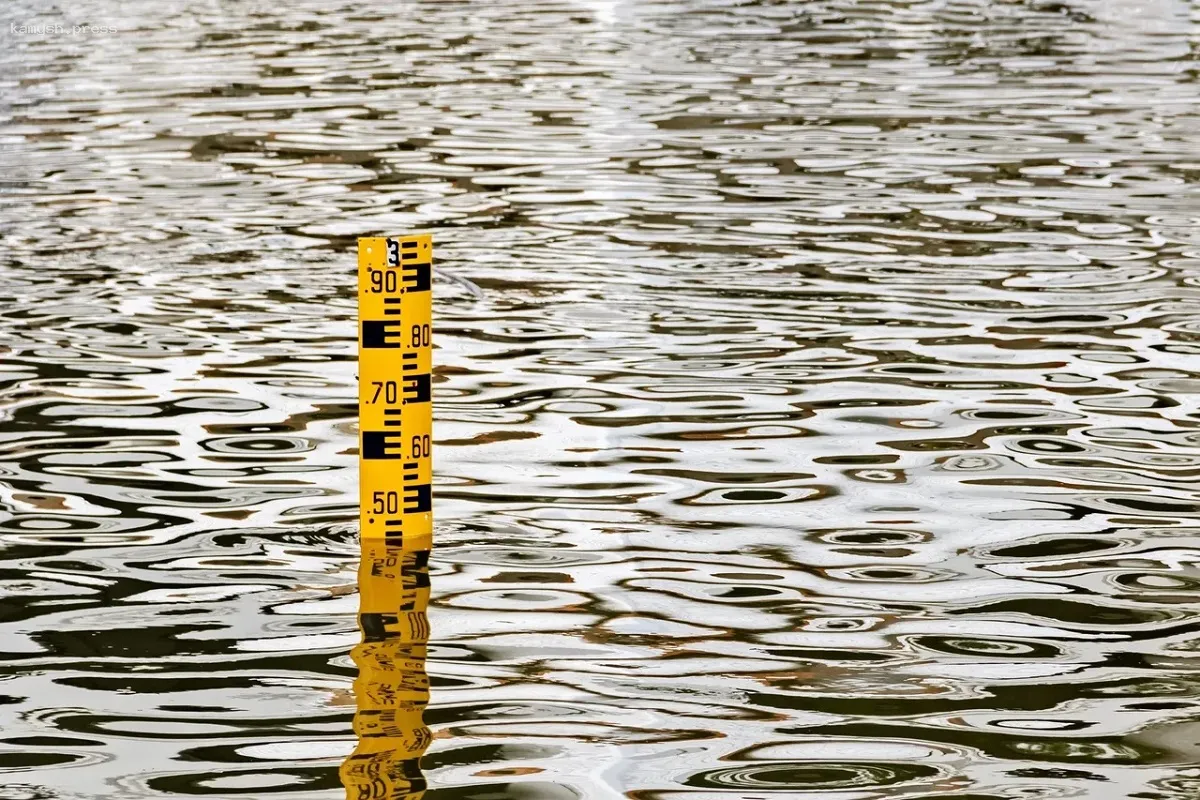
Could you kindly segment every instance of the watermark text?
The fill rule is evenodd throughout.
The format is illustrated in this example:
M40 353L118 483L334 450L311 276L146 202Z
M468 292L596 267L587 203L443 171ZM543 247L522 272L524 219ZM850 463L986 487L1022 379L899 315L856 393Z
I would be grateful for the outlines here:
M10 35L39 36L78 36L92 34L103 34L118 33L117 26L84 24L80 25L67 25L56 23L22 24L10 23Z

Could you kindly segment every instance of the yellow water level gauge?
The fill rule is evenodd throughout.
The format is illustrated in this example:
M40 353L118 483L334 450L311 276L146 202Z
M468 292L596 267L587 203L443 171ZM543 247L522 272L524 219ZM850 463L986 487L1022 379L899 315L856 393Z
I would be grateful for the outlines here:
M412 551L430 549L432 541L432 237L428 235L359 239L358 262L359 318L360 533L364 539L383 539L390 546Z

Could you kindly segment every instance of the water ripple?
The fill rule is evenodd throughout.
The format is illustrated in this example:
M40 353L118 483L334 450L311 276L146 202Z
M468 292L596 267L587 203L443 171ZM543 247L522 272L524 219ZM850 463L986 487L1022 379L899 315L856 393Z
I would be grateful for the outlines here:
M394 15L357 1L238 4L89 0L62 9L16 0L13 24L108 24L110 34L0 34L0 513L0 800L73 800L184 795L330 798L389 774L373 797L419 793L416 722L403 745L355 750L355 670L370 661L356 623L354 237L432 228L437 244L437 550L432 561L428 797L962 797L1195 796L1197 686L1191 668L1197 591L1197 285L1195 49L1200 17L1189 2L844 2L562 0L417 3Z

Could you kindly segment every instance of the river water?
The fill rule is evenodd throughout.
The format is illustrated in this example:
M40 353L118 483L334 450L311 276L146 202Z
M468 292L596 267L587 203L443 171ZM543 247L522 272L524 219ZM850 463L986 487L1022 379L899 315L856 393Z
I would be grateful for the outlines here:
M539 0L386 4L344 0L6 1L0 20L0 800L115 800L187 796L331 800L345 795L338 769L353 749L357 628L355 237L432 230L436 243L436 544L431 563L427 800L872 798L1193 798L1200 795L1200 678L1196 662L1200 593L1200 195L1200 7L1182 0L953 1Z

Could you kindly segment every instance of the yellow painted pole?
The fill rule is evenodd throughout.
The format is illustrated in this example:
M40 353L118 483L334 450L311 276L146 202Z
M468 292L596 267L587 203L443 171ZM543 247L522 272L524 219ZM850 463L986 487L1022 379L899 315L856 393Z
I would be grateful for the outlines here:
M432 243L430 235L400 237L359 239L358 259L359 321L359 401L360 533L362 553L359 570L359 623L363 639L350 653L360 672L354 684L356 748L339 769L347 800L419 800L426 788L419 761L432 739L422 717L430 695L425 666L429 629L426 613L429 599L428 559L432 541Z
M391 546L407 550L429 550L432 545L432 238L427 235L359 239L358 265L359 317L360 531L362 539L381 539Z

